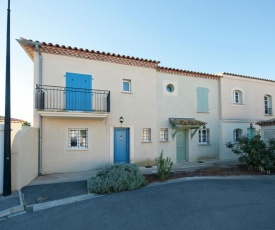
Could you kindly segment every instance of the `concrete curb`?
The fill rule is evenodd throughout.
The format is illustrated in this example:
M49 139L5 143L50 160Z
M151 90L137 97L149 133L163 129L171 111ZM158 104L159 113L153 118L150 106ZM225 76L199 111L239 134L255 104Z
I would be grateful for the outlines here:
M7 209L0 212L0 221L7 219L8 218L12 218L10 217L16 216L20 214L26 213L24 207L23 203L22 194L20 190L18 191L18 195L20 203L18 206L15 206Z
M198 180L207 180L224 179L222 180L231 179L240 179L238 180L247 179L254 179L252 180L264 178L265 179L275 180L275 175L235 175L233 176L205 176L187 177L175 179L170 180L162 182L155 182L150 184L143 188L159 186L164 185L176 183L187 181Z
M82 195L68 198L57 200L47 202L39 204L29 205L30 206L25 206L25 210L28 212L34 212L43 210L59 206L73 203L85 200L95 198L100 197L103 195L89 194L84 194L86 195Z

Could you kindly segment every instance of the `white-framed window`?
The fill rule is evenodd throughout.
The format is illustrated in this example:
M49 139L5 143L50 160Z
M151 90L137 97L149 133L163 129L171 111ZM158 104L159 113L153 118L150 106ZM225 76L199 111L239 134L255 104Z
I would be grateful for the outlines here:
M88 129L86 128L69 128L68 131L68 148L71 149L88 149Z
M145 142L151 142L151 129L149 128L143 128L142 131L142 141Z
M168 141L168 128L161 128L160 131L160 141Z
M209 144L210 140L210 133L209 129L199 129L198 136L199 134L199 144Z
M233 103L236 104L243 104L243 96L242 91L238 90L234 90L233 93Z
M131 91L131 80L123 79L122 90L123 92L127 92L130 93Z
M233 131L233 138L234 142L239 142L239 140L242 135L242 129L238 128L234 130Z
M272 115L272 99L270 95L265 95L264 98L265 114L266 115Z

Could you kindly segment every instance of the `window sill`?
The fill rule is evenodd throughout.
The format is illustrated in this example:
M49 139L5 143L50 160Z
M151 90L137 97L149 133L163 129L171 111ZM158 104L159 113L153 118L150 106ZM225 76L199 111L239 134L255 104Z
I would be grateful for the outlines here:
M170 141L166 140L161 140L158 142L163 143L168 143Z
M152 141L141 141L141 143L152 143Z
M233 103L233 105L240 106L246 105L242 103Z
M272 116L274 114L265 114L265 116Z
M210 146L212 144L208 143L199 143L198 146Z
M66 151L69 152L83 151L88 151L91 149L87 148L67 148Z
M121 91L122 94L134 94L131 92L125 91Z
M211 112L203 112L197 111L197 113L201 113L208 114Z

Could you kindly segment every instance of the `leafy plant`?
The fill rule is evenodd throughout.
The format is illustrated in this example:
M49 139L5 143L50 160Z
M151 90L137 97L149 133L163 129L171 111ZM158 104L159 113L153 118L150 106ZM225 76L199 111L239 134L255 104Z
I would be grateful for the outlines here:
M22 126L31 126L31 123L30 122L24 121L22 124Z
M102 194L106 194L116 192L127 191L136 189L146 185L147 183L139 168L134 164L125 164L121 163L119 164L115 164L107 167L101 171L97 173L96 177L92 178L88 181L88 188L89 192L93 193Z
M252 169L260 171L263 173L271 174L269 172L275 169L275 139L270 139L267 143L262 140L261 141L261 136L258 134L251 138L251 139L246 136L241 137L238 144L234 144L230 142L226 142L226 147L232 150L235 154L239 155L239 161L246 164L249 170L253 170Z
M170 174L173 163L170 158L167 157L165 160L163 157L163 151L162 151L159 157L156 158L157 168L157 175L160 180L166 180L169 175Z

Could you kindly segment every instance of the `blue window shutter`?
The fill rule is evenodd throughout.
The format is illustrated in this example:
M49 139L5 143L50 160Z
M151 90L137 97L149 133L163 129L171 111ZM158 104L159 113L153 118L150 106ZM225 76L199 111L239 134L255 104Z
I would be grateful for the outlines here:
M197 112L208 112L208 88L198 87L197 90Z
M88 111L92 111L92 94L90 90L92 89L92 76L83 74L73 73L66 72L66 87L70 87L66 89L66 110Z

